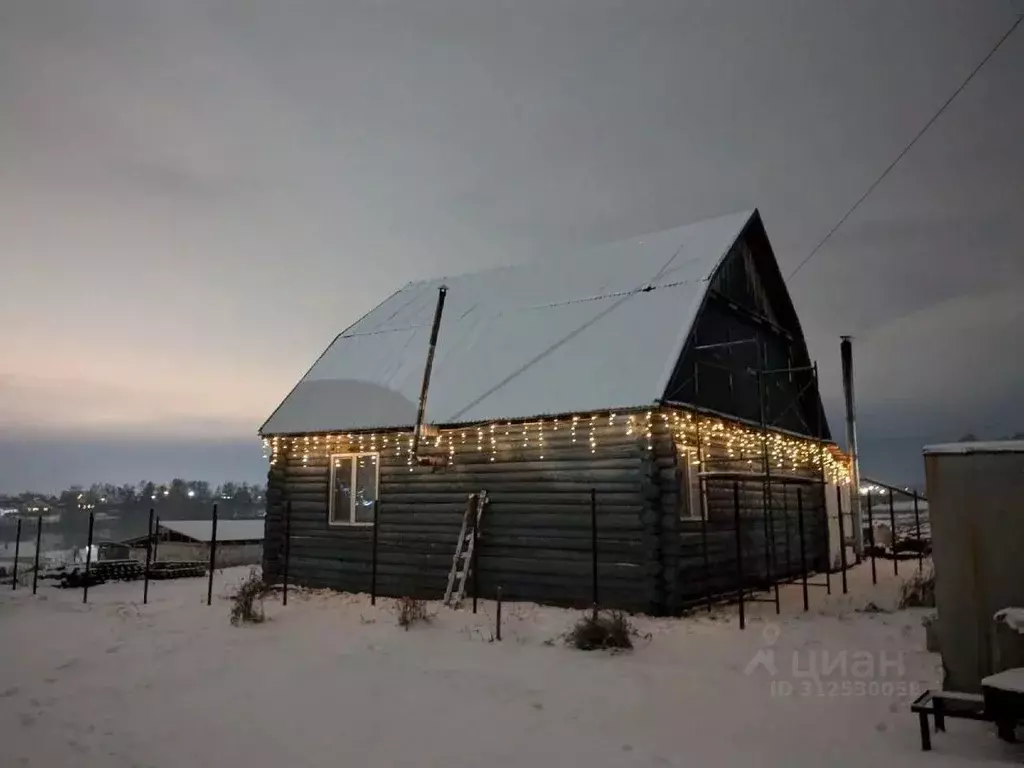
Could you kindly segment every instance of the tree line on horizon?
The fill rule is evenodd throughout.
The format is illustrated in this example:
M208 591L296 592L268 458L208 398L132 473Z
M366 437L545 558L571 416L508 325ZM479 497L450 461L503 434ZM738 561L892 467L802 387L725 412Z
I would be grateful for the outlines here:
M254 504L263 501L266 489L260 484L229 481L213 486L208 481L173 478L170 483L159 483L149 480L142 480L135 484L94 483L89 486L73 485L55 494L27 491L10 498L26 505L45 500L52 507L64 510L70 509L95 510L112 507L205 503L209 504L227 502L236 505ZM45 512L50 510L30 508L29 511Z

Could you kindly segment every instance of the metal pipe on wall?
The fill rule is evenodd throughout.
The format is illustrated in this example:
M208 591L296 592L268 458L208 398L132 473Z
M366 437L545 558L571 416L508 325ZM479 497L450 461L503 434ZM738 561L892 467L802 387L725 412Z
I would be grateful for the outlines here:
M851 457L850 507L853 526L853 547L858 563L863 558L864 544L859 492L860 486L859 457L856 427L856 412L853 379L852 341L851 336L841 336L841 345L842 377L845 403L846 430L847 448Z
M433 363L444 305L447 292L447 286L443 285L438 288L438 297L433 320L422 384L415 429L413 437L412 456L418 460L419 456L418 452L423 430L426 404Z

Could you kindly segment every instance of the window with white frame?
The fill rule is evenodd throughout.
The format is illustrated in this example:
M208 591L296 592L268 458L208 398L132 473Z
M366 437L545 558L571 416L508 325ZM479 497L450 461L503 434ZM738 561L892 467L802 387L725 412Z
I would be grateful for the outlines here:
M684 447L677 446L678 452L678 461L677 466L679 490L679 517L686 519L699 519L703 518L702 501L702 491L699 476L700 467L691 451Z
M377 500L379 479L379 455L375 453L332 454L330 472L329 523L333 525L371 525L374 520L374 505Z

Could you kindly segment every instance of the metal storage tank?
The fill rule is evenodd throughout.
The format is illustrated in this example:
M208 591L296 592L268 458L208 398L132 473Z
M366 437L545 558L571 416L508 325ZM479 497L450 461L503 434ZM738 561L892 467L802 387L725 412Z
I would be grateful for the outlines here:
M935 567L938 642L946 675L943 686L949 691L979 692L981 678L1000 670L994 669L996 629L993 617L1002 608L1024 606L1024 441L963 442L925 447L924 454Z

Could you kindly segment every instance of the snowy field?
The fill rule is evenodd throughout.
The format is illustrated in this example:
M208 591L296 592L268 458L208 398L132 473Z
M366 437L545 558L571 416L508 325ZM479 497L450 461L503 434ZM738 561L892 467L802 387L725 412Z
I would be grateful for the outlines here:
M1024 748L1001 743L986 724L955 720L935 740L933 753L921 753L916 719L907 709L918 688L938 684L939 657L925 652L920 611L862 612L864 604L893 607L899 584L880 561L881 584L873 588L866 565L851 574L851 597L813 589L811 614L801 614L799 587L785 587L782 620L770 605L758 604L746 631L740 632L734 610L678 620L638 618L636 648L627 653L579 652L558 641L580 613L525 604L505 605L504 642L492 642L494 604L482 601L480 612L440 610L431 624L404 631L397 626L391 600L371 607L367 596L293 592L286 608L275 598L267 602L268 622L259 626L231 627L226 593L246 572L232 569L217 575L214 606L205 606L205 579L152 583L150 605L141 605L141 582L93 587L88 606L81 605L81 592L42 587L35 598L28 589L0 591L0 766L181 768L345 766L390 767L635 766L932 766L1020 764ZM799 675L820 672L819 681Z

